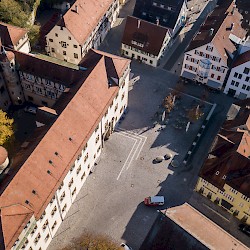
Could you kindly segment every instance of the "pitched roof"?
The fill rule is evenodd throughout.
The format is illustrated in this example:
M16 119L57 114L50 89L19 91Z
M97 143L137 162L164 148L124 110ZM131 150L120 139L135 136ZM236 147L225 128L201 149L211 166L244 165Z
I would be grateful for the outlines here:
M231 62L230 54L231 55L236 51L236 47L230 38L230 34L234 35L239 38L243 39L246 35L246 31L241 27L240 22L242 16L235 7L233 0L222 0L218 6L214 10L207 18L197 34L193 39L186 50L189 51L207 44L213 43L218 52L226 64L227 62L228 66Z
M71 100L60 106L61 110L57 112L59 115L57 119L53 120L51 124L37 129L37 133L26 149L21 150L14 159L11 167L17 169L8 181L1 183L1 195L0 199L1 209L1 225L6 249L10 249L25 225L25 222L34 214L35 218L39 219L44 210L56 191L80 152L82 148L88 140L116 95L119 89L117 85L110 86L108 72L106 68L105 59L109 54L98 57L93 68L89 68L90 72L86 72L87 78L83 78L82 83L71 87L77 89L67 96L66 94L57 101L62 103L66 97ZM14 208L16 204L32 211L26 219L18 216L19 210ZM121 58L119 62L121 69L130 63L127 59ZM10 215L6 216L3 209L12 206L13 209ZM119 57L114 57L114 66ZM37 195L32 194L32 190L35 190ZM64 144L64 148L59 146ZM55 107L60 105L56 103ZM109 55L111 59L113 55ZM54 166L50 163L51 160ZM57 152L58 156L54 153Z
M19 40L28 32L26 29L18 27L8 24L1 22L0 23L0 35L2 42L3 45L7 47L9 47L16 46Z
M169 32L167 28L145 21L139 19L135 17L129 16L127 18L125 27L122 40L122 43L139 49L142 51L158 56L163 44L165 38L167 33ZM137 42L137 46L133 41ZM144 47L140 46L141 43Z
M57 23L58 26L66 27L69 31L74 37L79 44L83 45L93 30L95 29L99 22L112 4L114 0L101 0L103 1L95 0L88 1L84 0L77 0L71 7Z
M156 3L155 1L149 0L136 0L136 2L133 14L136 17L152 23L156 23L157 17L159 20L159 24L162 26L169 28L173 30L174 28L184 2L186 2L186 0L158 0L157 3L157 6L153 5L153 3ZM164 6L163 8L160 6Z
M15 55L17 65L19 70L37 76L47 79L54 81L52 82L63 83L67 86L71 84L75 83L80 80L83 76L84 74L81 70L72 68L58 64L52 62L45 59L40 58L35 55L31 54L26 54L22 52L13 50L13 51Z
M189 234L199 241L205 246L209 249L214 249L227 250L231 249L244 250L250 249L249 248L232 236L197 210L187 203L182 204L184 205L177 206L163 211L164 216L165 215L183 229Z
M235 61L233 62L232 67L233 68L245 63L250 61L250 50L248 51L247 51L243 53L238 56L237 57Z
M250 197L250 183L245 180L250 178L250 135L248 131L230 131L222 129L216 138L214 147L212 151L210 152L209 157L204 163L201 169L199 176L206 180L218 188L223 190L225 183L234 188L246 196Z

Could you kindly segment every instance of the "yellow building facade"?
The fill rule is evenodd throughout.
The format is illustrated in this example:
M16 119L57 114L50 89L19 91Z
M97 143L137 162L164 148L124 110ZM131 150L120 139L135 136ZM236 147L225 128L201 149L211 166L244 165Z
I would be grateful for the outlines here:
M225 209L230 213L243 222L249 225L250 225L250 198L241 193L228 185L225 183L223 187L223 191L212 184L208 182L208 181L200 177L199 176L198 181L194 191L196 191L206 197L219 206L224 208Z

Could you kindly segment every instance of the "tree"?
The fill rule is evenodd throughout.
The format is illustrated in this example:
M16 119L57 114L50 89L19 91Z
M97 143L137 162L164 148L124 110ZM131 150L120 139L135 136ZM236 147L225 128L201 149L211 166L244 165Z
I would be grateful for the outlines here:
M98 235L93 233L87 232L83 233L78 239L74 240L74 242L62 250L65 250L111 250L119 250L120 248L118 244L112 241L113 240L109 237L104 235Z
M9 119L5 111L0 110L0 146L8 142L13 138L14 134L14 126L13 128L14 123L14 119Z
M204 114L201 109L199 105L198 105L195 107L191 108L188 112L188 117L190 122L194 122L196 121L204 115Z

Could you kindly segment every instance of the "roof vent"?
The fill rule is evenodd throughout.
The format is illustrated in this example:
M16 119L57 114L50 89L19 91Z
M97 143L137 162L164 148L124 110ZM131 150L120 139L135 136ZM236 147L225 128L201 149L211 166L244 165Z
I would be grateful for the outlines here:
M70 136L69 139L69 141L72 141L73 140Z
M33 192L31 193L36 194L36 191L34 190L31 191Z
M210 36L212 36L214 32L214 28L210 28L209 33Z
M28 204L29 204L29 200L25 200L25 203Z
M215 174L218 175L219 175L220 172L218 171L217 170Z
M55 155L58 156L58 152L55 152Z
M53 163L52 160L49 160L49 163L52 164Z
M46 171L48 172L46 173L51 174L51 171L49 170Z
M75 7L74 12L78 13L78 6L76 4Z

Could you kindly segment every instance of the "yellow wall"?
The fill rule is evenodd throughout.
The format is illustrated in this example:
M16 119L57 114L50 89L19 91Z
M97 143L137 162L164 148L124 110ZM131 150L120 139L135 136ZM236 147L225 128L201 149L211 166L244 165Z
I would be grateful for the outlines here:
M244 222L250 225L250 199L243 195L226 184L224 186L224 192L223 192L219 189L206 181L200 177L199 176L195 190L196 191L200 193L204 196L208 198L213 202L218 205L221 206L221 199L223 199L233 205L231 209L226 211L232 214L237 218L241 220L244 220ZM201 191L203 188L203 194ZM236 214L237 212L238 210L238 215Z

